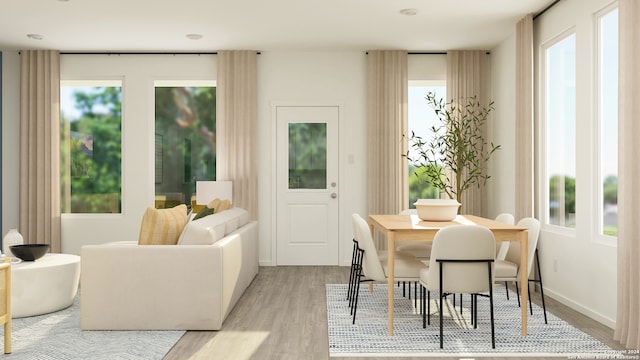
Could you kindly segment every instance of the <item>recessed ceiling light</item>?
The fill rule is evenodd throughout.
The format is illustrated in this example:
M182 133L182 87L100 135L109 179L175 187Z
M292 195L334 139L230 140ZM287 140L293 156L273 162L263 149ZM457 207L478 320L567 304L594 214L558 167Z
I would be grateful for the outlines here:
M400 10L400 13L404 15L411 16L413 16L417 14L417 9L409 8L405 9Z
M44 39L44 36L40 34L27 34L27 37L31 39L37 40L41 40Z
M188 34L185 36L189 39L194 40L198 40L202 38L203 36L200 34Z

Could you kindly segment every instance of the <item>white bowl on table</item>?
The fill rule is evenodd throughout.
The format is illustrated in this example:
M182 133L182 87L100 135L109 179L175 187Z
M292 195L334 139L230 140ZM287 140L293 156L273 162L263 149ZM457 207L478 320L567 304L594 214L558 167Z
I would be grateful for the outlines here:
M421 220L428 221L451 221L455 219L457 215L459 206L461 205L457 200L451 199L419 199L413 204L417 210L418 216Z

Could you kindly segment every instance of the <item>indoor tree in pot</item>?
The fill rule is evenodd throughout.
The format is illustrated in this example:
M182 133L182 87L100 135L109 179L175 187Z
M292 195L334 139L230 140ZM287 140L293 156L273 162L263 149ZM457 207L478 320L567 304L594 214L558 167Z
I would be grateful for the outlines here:
M439 124L431 127L432 138L428 140L412 132L408 139L410 150L404 155L416 168L416 176L427 180L443 194L457 202L455 209L459 209L459 204L465 191L472 186L484 185L490 177L486 172L486 165L491 156L500 146L487 142L483 134L483 126L493 108L493 100L486 106L482 105L475 95L459 102L454 101L446 102L442 99L436 98L436 93L430 92L425 97L429 106L435 111ZM419 212L418 206L425 202L419 199L416 204Z

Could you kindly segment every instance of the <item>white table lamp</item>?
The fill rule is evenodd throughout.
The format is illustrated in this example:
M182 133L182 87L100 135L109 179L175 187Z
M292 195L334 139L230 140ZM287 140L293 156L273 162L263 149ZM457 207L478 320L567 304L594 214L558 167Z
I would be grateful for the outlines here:
M196 204L201 205L205 205L209 203L213 200L217 198L221 200L229 200L230 203L233 204L232 193L232 181L196 181Z

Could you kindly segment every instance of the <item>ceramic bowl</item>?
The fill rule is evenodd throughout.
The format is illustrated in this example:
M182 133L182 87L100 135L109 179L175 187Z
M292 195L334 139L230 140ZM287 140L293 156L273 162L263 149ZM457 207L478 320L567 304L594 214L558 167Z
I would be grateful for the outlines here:
M49 244L25 244L21 245L14 245L9 247L14 256L24 261L34 261L44 256L48 252L49 248Z

